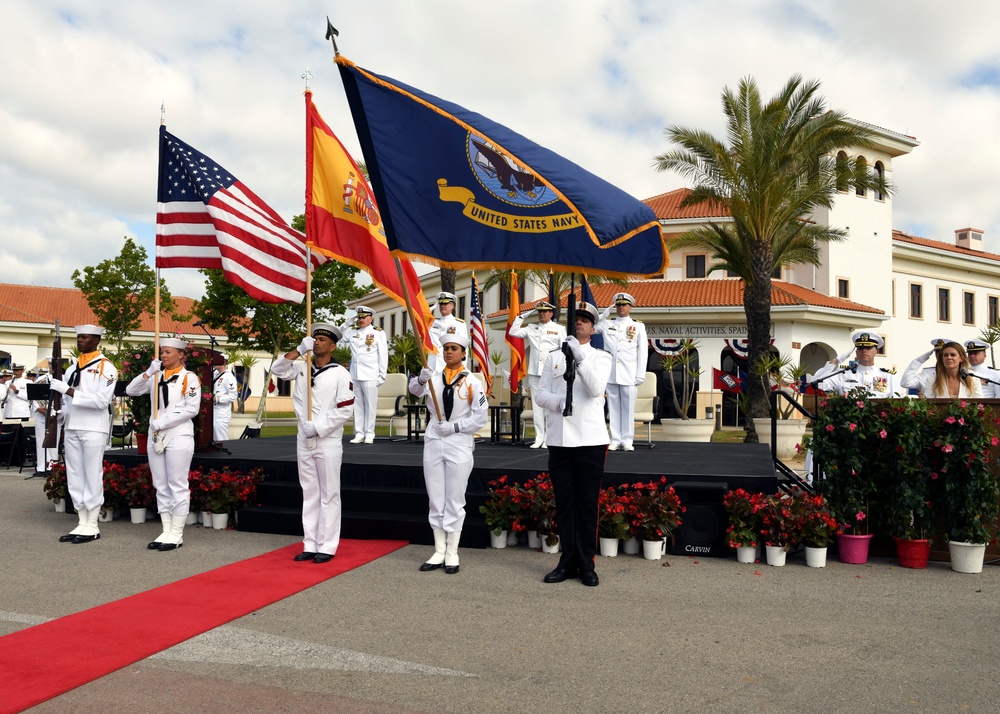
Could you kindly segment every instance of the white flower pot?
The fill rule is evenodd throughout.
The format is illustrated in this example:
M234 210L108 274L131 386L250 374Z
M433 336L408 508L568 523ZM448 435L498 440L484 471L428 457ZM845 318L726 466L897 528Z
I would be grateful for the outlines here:
M756 546L740 546L736 548L737 559L739 563L743 563L752 564L756 562L757 550Z
M986 544L981 544L949 541L948 543L951 560L951 567L953 571L963 573L982 573L984 563Z
M185 525L193 525L198 523L199 517L198 512L189 512L186 517Z
M102 506L99 511L99 515L98 522L112 522L114 514L112 509L108 507Z
M60 513L66 513L66 501L63 499L56 499L54 502L55 512Z
M715 419L666 419L661 422L665 441L684 442L699 442L703 443L711 441L715 428Z
M144 507L142 508L130 508L130 515L131 523L136 524L144 524L146 520L146 513L147 509Z
M665 545L665 541L661 539L652 541L642 540L643 558L650 560L659 560L663 556Z
M640 546L638 539L633 536L623 542L623 554L634 555L639 554Z
M827 547L817 547L805 546L805 555L807 566L814 568L823 568L826 566L827 556Z
M781 567L785 565L787 552L783 546L775 546L765 545L767 565Z
M551 554L559 552L559 539L556 535L555 541L555 545L550 546L546 542L547 539L543 537L541 539L541 548L543 553L549 553Z
M491 529L490 534L491 547L496 549L507 548L507 530L501 531L499 535L498 535Z
M538 549L541 545L541 540L537 532L533 530L529 530L527 534L528 542L528 547L532 549Z
M211 528L216 529L224 530L227 528L229 515L228 513L223 513L219 514L213 513L211 516Z
M617 538L608 538L600 537L599 540L600 555L606 557L616 557L618 553L619 541Z
M804 419L778 419L776 423L777 433L777 459L789 459L797 456L796 444L801 444L808 422ZM771 418L760 419L754 418L754 424L760 443L770 446L771 440Z
M518 535L516 531L512 530L507 532L507 546L518 546Z
M204 528L212 528L212 513L209 511L200 511L200 521Z

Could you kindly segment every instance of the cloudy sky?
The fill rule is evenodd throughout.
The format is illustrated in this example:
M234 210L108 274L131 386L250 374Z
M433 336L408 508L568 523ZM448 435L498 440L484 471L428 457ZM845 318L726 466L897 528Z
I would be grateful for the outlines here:
M1000 251L1000 42L1000 4L954 0L948 3L746 0L727 2L671 0L575 0L483 2L472 0L270 0L212 1L6 0L0 6L0 243L0 282L71 286L71 271L118 255L124 235L136 237L153 255L156 205L157 135L162 102L169 130L223 165L288 219L304 210L304 70L310 69L315 102L332 128L360 161L360 152L329 43L324 40L326 14L340 31L339 47L355 63L477 111L545 145L642 199L682 186L680 177L651 170L652 157L666 149L663 127L677 123L721 133L720 89L752 74L769 97L795 72L818 80L830 105L870 123L916 137L922 145L895 162L894 227L929 238L952 240L954 229L969 225L986 230L988 250ZM163 274L173 293L198 297L204 288L196 271L170 270Z

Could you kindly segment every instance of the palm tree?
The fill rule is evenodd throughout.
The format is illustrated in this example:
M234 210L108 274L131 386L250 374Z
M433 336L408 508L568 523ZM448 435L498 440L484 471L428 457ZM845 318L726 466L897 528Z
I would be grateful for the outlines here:
M724 270L744 280L744 307L747 321L750 365L755 364L769 352L770 332L771 279L776 267L801 263L820 265L819 243L845 239L846 231L810 221L816 208L831 208L838 189L861 188L888 194L891 190L881 174L869 173L863 161L833 158L843 149L869 149L874 146L873 133L841 112L827 109L817 81L804 82L799 74L790 78L782 90L764 105L754 78L743 78L735 95L727 86L722 92L722 104L727 123L726 141L699 129L671 126L664 132L679 148L655 157L654 168L659 171L675 170L696 184L682 206L710 203L726 209L732 221L710 224L686 233L671 242L671 249L696 247L710 252L714 262L711 271ZM759 380L750 380L749 396L750 416L760 418L769 415L768 396ZM748 420L747 441L757 442L752 421Z

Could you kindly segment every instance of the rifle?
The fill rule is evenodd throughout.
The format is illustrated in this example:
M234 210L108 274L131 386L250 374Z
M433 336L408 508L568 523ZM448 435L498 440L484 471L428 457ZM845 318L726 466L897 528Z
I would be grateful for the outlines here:
M58 416L62 408L62 394L50 389L48 406L46 414L45 435L42 447L46 449L58 449L59 430L58 425ZM60 321L56 319L55 324L55 337L50 367L50 379L62 379L63 375L61 345Z
M572 415L573 392L573 388L575 380L576 368L575 359L572 350L568 344L564 341L562 348L566 364L564 376L567 386L565 405L563 412L564 417ZM571 279L571 289L567 299L567 330L568 334L575 334L575 323L576 301Z

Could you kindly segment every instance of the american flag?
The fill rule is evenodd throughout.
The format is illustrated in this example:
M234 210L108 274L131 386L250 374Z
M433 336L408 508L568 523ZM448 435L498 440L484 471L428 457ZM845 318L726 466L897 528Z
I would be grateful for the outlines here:
M272 303L303 302L306 284L306 253L305 236L288 225L276 212L220 165L169 133L161 125L157 217L156 266L162 268L210 268L223 270L227 280L255 299ZM326 261L323 256L313 256L314 266Z
M473 356L480 366L480 371L484 375L487 386L487 394L491 393L492 378L489 363L489 351L485 328L480 307L478 283L473 273L472 278L472 286L470 321L470 334Z

